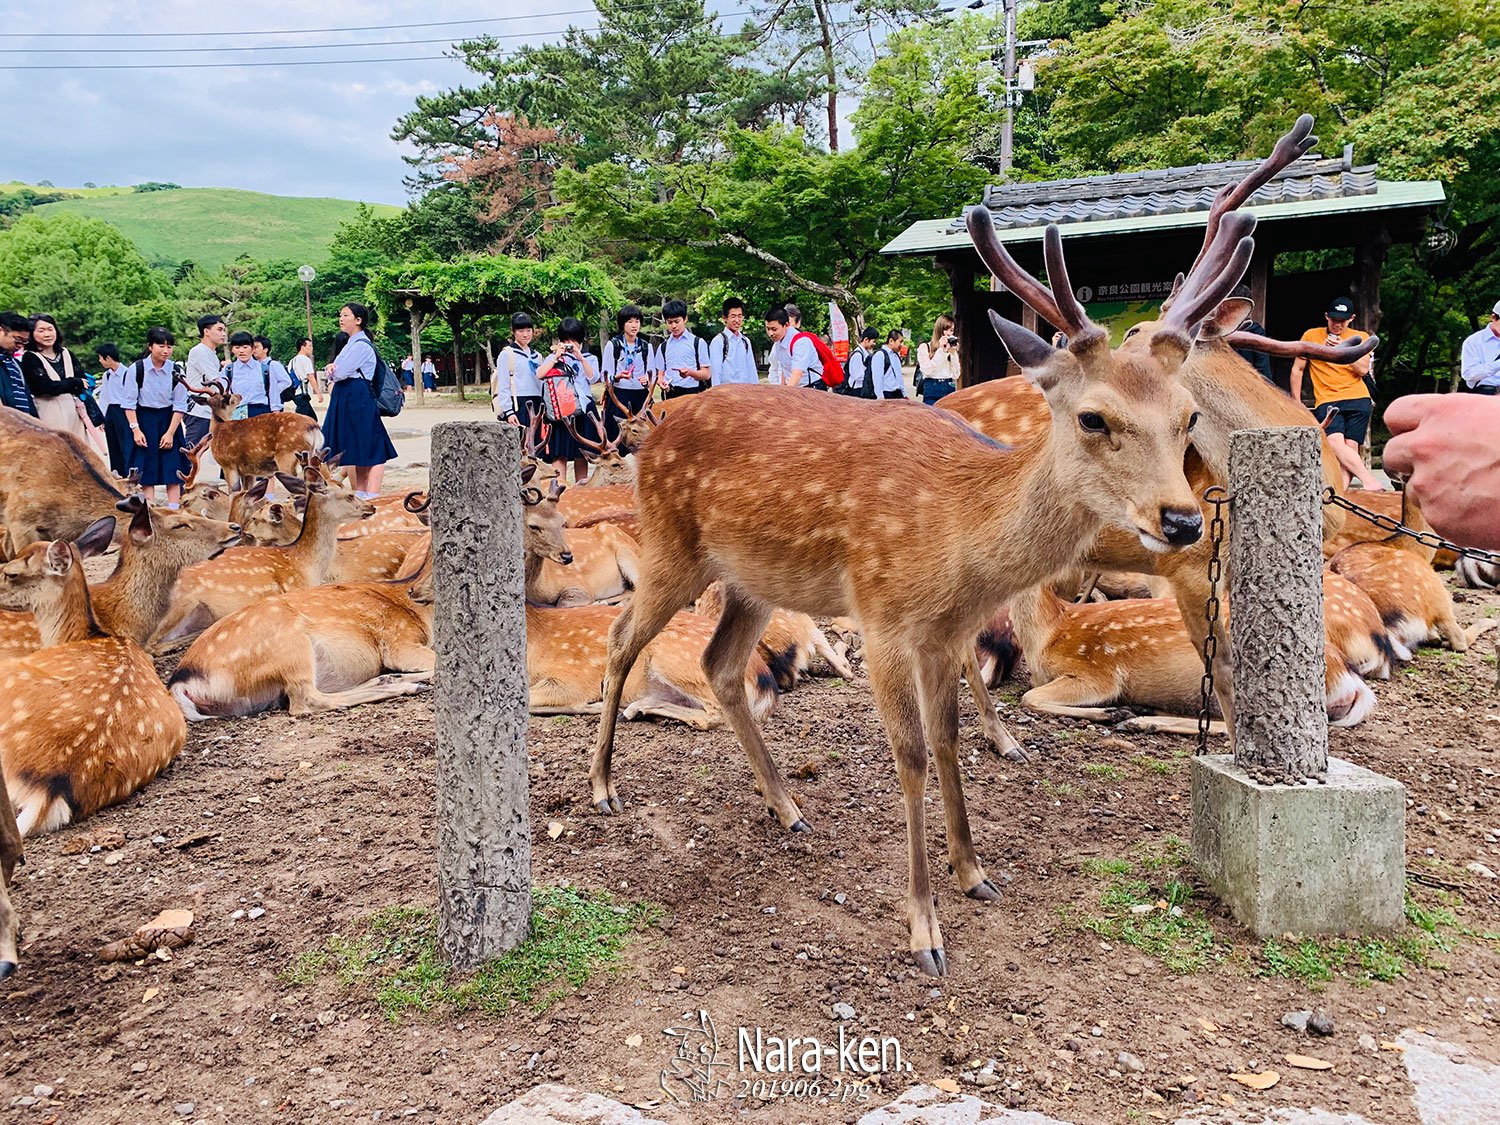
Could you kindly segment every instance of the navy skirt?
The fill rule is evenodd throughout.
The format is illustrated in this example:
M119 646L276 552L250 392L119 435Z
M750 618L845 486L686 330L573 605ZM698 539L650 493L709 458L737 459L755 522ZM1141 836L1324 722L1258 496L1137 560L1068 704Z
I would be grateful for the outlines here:
M183 451L185 447L183 427L179 425L175 431L172 448L166 450L160 449L160 442L171 423L173 412L170 407L151 408L137 407L135 416L146 441L145 447L135 444L132 438L129 468L140 468L140 486L181 485L179 474L189 471L189 462Z
M379 413L369 381L356 377L334 383L322 428L325 442L331 455L342 454L342 465L346 467L368 467L382 464L396 457L396 450L391 442Z
M250 404L247 409L247 417L255 417L271 413L271 406L264 404Z
M574 439L572 435L563 425L544 422L548 434L542 446L541 455L543 460L558 461L569 461L587 458L587 453ZM576 416L573 424L578 431L591 440L596 440L595 420L599 417L592 401L585 409L586 416Z
M119 476L126 476L129 470L133 439L124 408L116 404L112 404L106 408L104 428L111 470Z

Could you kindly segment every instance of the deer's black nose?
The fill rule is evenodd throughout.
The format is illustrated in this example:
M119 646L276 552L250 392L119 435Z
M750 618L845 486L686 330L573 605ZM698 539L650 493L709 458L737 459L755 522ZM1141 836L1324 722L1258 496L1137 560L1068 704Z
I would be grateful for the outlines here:
M573 554L569 551L564 551L560 557L560 562L565 565L570 564L573 560Z
M1173 546L1184 547L1195 543L1202 535L1203 524L1201 512L1195 509L1188 511L1164 508L1161 512L1161 525L1164 539Z

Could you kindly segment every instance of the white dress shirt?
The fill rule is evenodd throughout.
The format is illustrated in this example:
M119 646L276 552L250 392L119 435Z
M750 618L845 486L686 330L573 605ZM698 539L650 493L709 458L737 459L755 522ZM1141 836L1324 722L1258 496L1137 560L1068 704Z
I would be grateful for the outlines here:
M810 338L789 328L776 348L783 383L792 385L793 372L801 371L802 375L794 385L808 386L822 377L822 364ZM793 337L801 335L794 347L792 343Z
M139 361L142 369L139 387L137 383L137 364L130 365L121 392L120 406L127 410L170 407L177 413L186 413L188 405L188 391L183 382L173 377L178 368L170 358L161 368L155 366L150 355Z
M664 371L666 386L684 388L703 386L699 379L681 373L680 368L697 368L708 366L708 350L693 333L685 330L680 336L668 335L658 350L658 369Z
M1461 376L1468 387L1500 387L1500 336L1496 336L1495 328L1500 327L1500 322L1491 322L1465 339L1461 349Z
M725 328L709 344L709 362L712 386L737 383L759 383L759 376L751 343L744 333L733 333Z

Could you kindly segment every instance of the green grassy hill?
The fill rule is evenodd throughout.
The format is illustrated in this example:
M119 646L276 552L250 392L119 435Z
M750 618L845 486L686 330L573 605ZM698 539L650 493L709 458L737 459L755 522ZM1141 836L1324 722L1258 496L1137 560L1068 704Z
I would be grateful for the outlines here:
M231 189L191 188L136 193L125 189L60 189L80 196L37 207L44 214L63 208L110 222L132 240L149 261L177 263L188 259L211 270L246 253L260 262L291 258L300 262L321 262L339 224L353 217L359 203L343 199L288 197ZM377 204L372 206L379 212L395 212L399 208Z

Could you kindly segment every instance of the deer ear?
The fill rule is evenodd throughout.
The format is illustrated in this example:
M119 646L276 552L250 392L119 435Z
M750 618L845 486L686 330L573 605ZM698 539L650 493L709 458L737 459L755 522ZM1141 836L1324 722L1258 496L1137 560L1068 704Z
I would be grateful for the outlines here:
M269 478L258 478L246 491L246 500L258 501L264 498L269 484Z
M72 554L69 544L65 541L59 540L50 543L45 553L44 562L45 568L48 573L57 576L67 575L72 566Z
M148 505L142 505L133 515L129 528L129 535L132 543L138 546L144 546L151 539L153 532L151 513Z
M521 477L521 482L523 486L529 483L537 470L536 464L528 464L522 468Z
M285 511L283 503L278 502L273 502L267 508L266 513L266 517L268 521L274 524L281 524L284 520Z
M129 496L117 502L115 506L117 510L123 513L134 513L147 505L143 496L137 493Z
M1203 323L1201 333L1205 337L1226 335L1237 330L1252 317L1253 301L1247 298L1231 297L1221 302Z
M1151 338L1149 346L1154 357L1169 372L1175 372L1182 366L1189 352L1190 344L1188 338L1181 333L1170 330L1163 330L1155 333Z
M112 543L117 519L113 516L105 516L91 524L75 542L81 556L87 558L103 554Z

